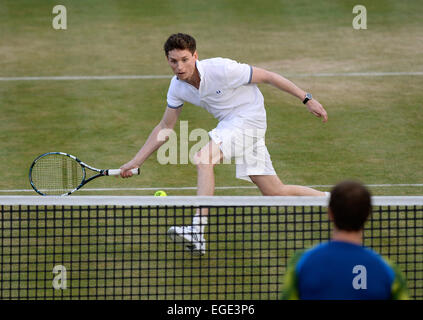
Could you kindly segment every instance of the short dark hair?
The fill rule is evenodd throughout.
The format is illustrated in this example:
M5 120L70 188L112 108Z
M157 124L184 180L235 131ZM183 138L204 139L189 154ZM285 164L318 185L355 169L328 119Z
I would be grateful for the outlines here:
M187 49L193 54L195 53L196 49L196 43L195 39L191 36L187 34L182 33L178 33L176 34L172 34L167 40L164 45L164 50L167 57L169 52L175 49L183 50Z
M333 215L334 224L338 229L348 231L358 231L363 229L365 223L371 213L371 194L364 186L364 185L357 181L348 180L339 183L332 189L329 203L329 207Z

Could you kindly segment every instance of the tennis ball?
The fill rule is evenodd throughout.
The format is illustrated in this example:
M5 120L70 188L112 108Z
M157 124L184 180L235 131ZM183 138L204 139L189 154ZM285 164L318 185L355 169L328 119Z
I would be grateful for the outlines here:
M161 190L157 191L156 191L154 195L155 196L167 196L166 192Z

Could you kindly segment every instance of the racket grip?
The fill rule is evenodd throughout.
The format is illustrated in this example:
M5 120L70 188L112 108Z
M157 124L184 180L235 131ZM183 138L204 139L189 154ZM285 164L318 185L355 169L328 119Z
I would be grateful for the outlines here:
M116 176L120 175L121 171L121 169L111 169L107 170L107 175L112 176ZM130 169L132 170L130 171L134 174L138 175L140 174L140 170L139 168Z

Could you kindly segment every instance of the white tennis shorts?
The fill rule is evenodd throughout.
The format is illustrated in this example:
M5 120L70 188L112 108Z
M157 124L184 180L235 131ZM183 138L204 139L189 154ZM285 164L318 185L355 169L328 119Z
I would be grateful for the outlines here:
M246 180L252 182L249 175L276 175L269 153L265 144L265 134L266 130L249 125L245 125L245 122L241 119L238 118L219 122L217 127L209 132L210 137L220 148L224 157L223 163L230 163L234 158L236 166L236 178Z

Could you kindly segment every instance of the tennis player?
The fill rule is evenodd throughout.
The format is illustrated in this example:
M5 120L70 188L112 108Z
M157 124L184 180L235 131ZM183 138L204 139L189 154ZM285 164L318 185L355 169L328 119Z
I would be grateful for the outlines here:
M325 300L323 299L340 300L400 300L409 299L405 278L396 266L370 249L362 246L363 227L371 212L371 197L369 191L358 182L350 181L344 181L335 186L331 193L328 211L329 219L334 223L334 227L331 241L320 244L308 250L299 251L293 256L288 264L284 285L283 299Z
M197 196L213 196L215 187L214 166L224 159L235 159L236 169L236 177L255 183L263 195L270 196L325 196L325 193L304 186L286 185L277 176L264 141L267 126L263 95L257 87L258 83L267 83L298 98L313 115L322 118L325 123L328 118L326 111L317 100L290 81L278 74L256 67L223 58L199 60L194 37L186 34L178 33L170 36L164 44L164 50L168 63L175 75L171 81L167 96L167 107L161 121L153 130L145 143L133 159L121 167L121 176L125 178L132 175L129 170L141 166L147 158L165 142L158 139L159 132L174 128L185 101L205 109L219 121L217 127L209 132L210 142L197 153L194 158L198 173L197 182ZM193 254L201 255L205 253L204 228L207 224L207 209L202 209L202 212L197 211L192 226L171 227L168 233L173 240L182 244Z

